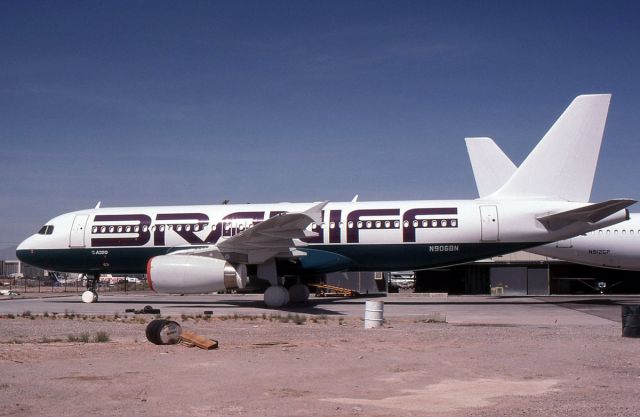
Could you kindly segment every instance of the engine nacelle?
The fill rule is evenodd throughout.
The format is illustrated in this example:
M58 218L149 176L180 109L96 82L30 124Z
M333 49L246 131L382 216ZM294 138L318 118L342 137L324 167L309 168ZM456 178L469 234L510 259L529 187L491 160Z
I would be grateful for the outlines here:
M246 265L234 266L224 260L208 257L189 255L162 255L149 259L147 266L147 279L150 286L155 292L177 294L192 294L205 293L233 289L244 288L247 281Z

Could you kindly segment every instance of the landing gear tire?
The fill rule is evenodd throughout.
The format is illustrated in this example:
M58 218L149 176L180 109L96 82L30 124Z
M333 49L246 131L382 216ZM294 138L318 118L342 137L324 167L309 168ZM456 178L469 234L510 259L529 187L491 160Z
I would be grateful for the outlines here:
M300 283L296 283L288 289L289 295L290 303L294 304L295 303L305 303L309 300L310 292L308 286Z
M94 303L98 301L98 294L94 291L88 290L82 293L82 301L85 303Z
M145 332L147 339L152 343L158 345L163 345L176 344L180 342L182 330L180 324L174 321L161 319L157 319L150 322L147 326Z
M275 286L268 287L264 294L264 301L267 307L274 308L281 307L285 305L289 302L289 291L285 287L279 286Z

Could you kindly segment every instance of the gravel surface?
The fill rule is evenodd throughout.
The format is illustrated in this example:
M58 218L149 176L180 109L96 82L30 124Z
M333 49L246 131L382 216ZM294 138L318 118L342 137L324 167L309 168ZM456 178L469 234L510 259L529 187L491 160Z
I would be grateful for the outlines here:
M621 338L619 324L602 320L593 325L516 325L473 323L432 323L419 318L391 318L383 328L364 330L362 320L352 317L301 316L302 325L286 320L286 316L269 313L264 315L228 315L209 319L179 319L183 327L219 341L220 349L208 351L179 345L157 346L145 340L144 331L149 318L117 316L57 318L33 317L0 318L0 416L62 415L69 416L103 415L282 416L608 416L638 416L640 407L640 339ZM103 344L92 341L98 332L105 332L111 340ZM88 343L73 341L83 337L90 339Z

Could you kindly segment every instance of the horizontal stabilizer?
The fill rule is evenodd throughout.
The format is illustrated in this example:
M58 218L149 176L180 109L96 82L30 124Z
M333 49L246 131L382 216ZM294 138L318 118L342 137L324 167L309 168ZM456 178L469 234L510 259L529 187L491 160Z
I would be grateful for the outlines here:
M539 217L537 219L549 230L558 230L572 223L579 222L595 223L635 203L637 200L629 199L613 199L567 211Z

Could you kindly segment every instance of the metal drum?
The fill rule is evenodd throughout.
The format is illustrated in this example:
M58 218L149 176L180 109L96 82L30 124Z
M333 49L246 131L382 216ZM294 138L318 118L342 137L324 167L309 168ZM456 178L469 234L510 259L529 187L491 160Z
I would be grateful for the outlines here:
M384 305L383 301L371 300L366 300L365 311L364 325L365 329L374 328L382 326L383 322L383 313Z
M629 337L640 338L640 305L622 305L622 337Z

